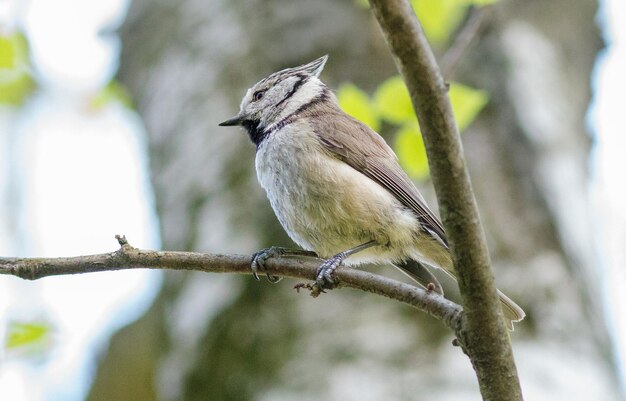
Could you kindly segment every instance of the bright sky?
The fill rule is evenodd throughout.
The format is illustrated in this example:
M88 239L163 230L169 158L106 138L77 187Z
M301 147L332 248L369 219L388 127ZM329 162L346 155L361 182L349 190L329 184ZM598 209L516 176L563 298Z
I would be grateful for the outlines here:
M626 121L624 117L624 96L626 90L626 3L622 0L604 0L602 4L603 9L599 19L608 43L606 51L599 59L593 82L596 88L596 93L589 120L597 138L591 161L591 167L594 177L590 187L590 197L594 205L598 218L593 220L595 224L599 260L604 268L603 277L606 290L602 292L605 298L610 323L615 334L613 339L621 372L622 393L626 398L626 373L625 369L626 355L626 269L626 191L625 178L626 168L625 162L626 148Z
M31 44L39 81L45 83L34 100L16 116L0 111L0 192L13 188L18 236L0 232L0 254L53 256L108 252L116 248L113 234L124 233L135 246L157 249L160 245L147 176L144 131L137 117L119 106L111 105L99 110L89 110L89 98L114 75L120 46L115 38L98 36L100 30L121 21L127 6L127 0L90 1L78 0L0 0L0 27L23 21ZM113 331L142 313L149 304L158 288L160 276L143 271L136 271L46 279L35 283L5 278L0 279L0 342L9 321L45 318L55 327L53 353L36 363L16 355L0 355L0 399L28 401L53 400L76 401L83 399L88 389L95 354ZM626 276L623 268L626 264L626 191L623 160L626 153L626 121L623 117L623 98L626 91L626 3L622 0L604 0L609 46L595 77L599 95L589 119L599 138L592 161L595 178L590 193L603 219L598 219L599 259L604 263L607 306L613 317L611 323L616 329L615 343L625 359L626 329ZM14 180L8 185L2 182L4 168ZM11 142L9 132L19 139Z
M9 177L9 212L15 225L0 246L1 255L44 256L65 256L114 251L118 246L113 235L125 234L134 246L157 249L160 245L147 174L145 134L138 116L114 103L96 110L89 101L114 75L120 46L116 39L98 36L98 31L121 18L125 12L126 1L34 0L27 2L17 0L0 3L0 21L22 22L29 38L38 79L42 86L36 96L18 114L0 113L0 151L4 157L5 176L0 172L0 180ZM31 282L3 277L0 281L0 343L10 321L44 320L52 325L54 332L50 354L36 360L17 354L0 355L0 400L38 401L43 400L79 401L85 397L95 366L95 353L104 346L112 332L140 315L149 305L159 286L160 276L157 272L128 271L54 278Z

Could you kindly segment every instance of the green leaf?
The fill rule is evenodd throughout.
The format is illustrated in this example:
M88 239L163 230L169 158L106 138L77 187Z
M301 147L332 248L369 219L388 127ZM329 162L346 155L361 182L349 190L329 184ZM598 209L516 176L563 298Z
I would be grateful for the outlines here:
M51 328L48 324L35 322L23 323L19 323L15 322L10 324L5 344L5 349L32 348L40 348L47 345L50 341Z
M405 124L397 133L395 139L394 148L398 157L400 164L409 175L413 178L423 180L429 176L429 167L423 140L417 122Z
M28 54L28 46L25 37L17 32L6 36L0 35L0 104L19 105L32 93L35 87L35 83L29 72L30 66L30 62Z
M96 109L99 109L104 107L110 103L118 103L127 108L133 108L132 98L127 90L123 85L113 79L106 86L102 88L98 94L91 99L91 106Z
M478 7L485 6L498 2L500 0L462 0L468 5L473 5Z
M469 6L485 6L496 2L499 0L412 0L411 2L427 37L433 46L437 47L441 47L449 41L451 34L455 32L466 15Z
M433 46L437 47L441 47L448 41L451 34L456 30L463 18L467 10L467 5L465 0L412 0L411 2L427 37Z
M36 86L34 80L29 75L21 74L12 77L5 81L1 78L3 74L0 70L0 104L16 106L21 105L34 90Z
M367 94L353 84L348 83L340 85L337 94L338 100L341 107L346 113L365 123L374 130L378 130L380 126L380 122L377 111L370 101L370 100Z
M0 37L0 69L14 69L16 62L16 50L12 40L8 37Z
M394 145L394 149L401 165L404 169L412 178L421 180L426 179L429 175L429 167L425 148L419 126L415 120L407 120L402 126L396 135ZM488 96L486 92L481 90L477 90L457 83L453 83L450 88L450 98L457 123L460 131L464 130L476 117L488 101Z
M409 94L404 82L400 76L394 76L383 82L377 89L374 95L374 103L381 117L388 122L396 124L402 124L408 121L414 121L416 117L413 108Z
M450 99L459 131L462 131L469 126L486 104L489 98L487 92L483 90L474 89L458 83L451 83L449 93Z

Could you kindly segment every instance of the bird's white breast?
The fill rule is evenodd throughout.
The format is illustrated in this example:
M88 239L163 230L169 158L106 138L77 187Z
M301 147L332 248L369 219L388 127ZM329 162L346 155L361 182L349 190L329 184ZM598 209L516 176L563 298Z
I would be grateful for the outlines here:
M414 214L402 206L397 199L377 183L331 155L324 149L306 121L297 121L274 132L262 142L257 151L256 160L257 175L281 224L293 240L305 249L313 250L324 258L374 239L382 245L355 255L352 261L366 261L370 262L397 260L407 256L404 250L413 248L419 228L419 224Z

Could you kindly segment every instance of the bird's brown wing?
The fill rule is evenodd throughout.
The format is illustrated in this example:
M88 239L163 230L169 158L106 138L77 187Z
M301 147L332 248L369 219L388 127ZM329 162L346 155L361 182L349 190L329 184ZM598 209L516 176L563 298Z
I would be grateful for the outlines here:
M395 196L401 203L416 213L424 231L447 247L447 242L443 228L439 220L428 207L415 186L398 164L396 155L380 136L364 124L341 112L329 116L318 116L310 122L318 136L320 143L333 155L382 186ZM421 284L426 285L433 283L437 292L443 293L439 284L434 276L420 265L413 265L405 263L395 265L403 270ZM506 318L510 320L508 329L513 330L512 322L521 321L525 315L524 311L504 294L498 291L500 299L504 306L503 310ZM445 271L455 278L454 271Z
M332 118L316 118L313 127L322 145L336 157L379 184L396 197L401 203L415 212L422 226L423 230L445 246L448 246L444 230L439 220L429 208L413 183L399 165L395 154L381 136L359 121L343 113L332 114Z

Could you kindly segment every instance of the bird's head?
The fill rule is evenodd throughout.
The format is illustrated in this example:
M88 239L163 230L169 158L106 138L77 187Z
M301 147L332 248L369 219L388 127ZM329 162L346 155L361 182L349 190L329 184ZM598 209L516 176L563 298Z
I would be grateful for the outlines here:
M243 126L248 129L251 138L257 145L262 138L263 134L286 118L297 112L301 107L306 105L323 95L328 89L318 78L329 56L325 55L309 63L297 67L289 68L276 72L261 80L248 89L242 100L239 113L235 116L219 124L221 126Z

